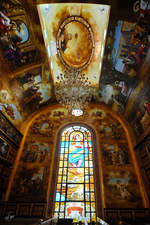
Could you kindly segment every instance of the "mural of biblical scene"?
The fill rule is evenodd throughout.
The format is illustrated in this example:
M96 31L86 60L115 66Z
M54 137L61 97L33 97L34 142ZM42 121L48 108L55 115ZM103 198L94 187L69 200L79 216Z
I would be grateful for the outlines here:
M59 167L56 193L55 204L55 215L59 214L59 218L70 218L74 219L75 218L80 220L84 217L87 217L88 221L96 220L95 204L94 183L94 175L92 150L92 146L91 133L87 128L79 126L72 126L67 128L63 131L61 135Z
M1 5L0 9L4 14L5 12L5 15L9 17L10 16L21 15L25 13L25 11L21 4L21 1L17 0L1 0Z
M0 85L0 111L4 114L5 114L8 119L14 123L14 120L16 124L17 123L22 119L21 115L19 111L20 110L18 105L16 102L14 105L14 99L12 94L10 88L8 88L8 85L6 81L1 78Z
M112 57L112 61L114 66L116 70L129 75L129 77L131 77L136 76L137 72L141 66L147 54L149 48L150 42L150 25L145 23L140 22L136 23L131 23L124 21L118 21L116 26L115 33L115 40L113 48Z
M105 171L104 177L105 195L106 203L106 207L115 208L141 208L143 205L142 199L140 193L139 187L136 180L136 175L132 172L125 170L127 171L123 171L119 170L121 171Z
M114 120L112 123L108 123L110 122L106 120L107 121L103 122L99 125L99 129L98 130L101 136L101 137L105 138L109 138L109 139L111 138L117 140L122 140L124 139L125 141L125 134L124 130L121 125L118 121L114 122Z
M35 51L33 45L29 50L25 50L25 47L31 46L31 41L29 29L29 23L26 18L25 13L20 3L17 1L2 0L2 4L0 8L0 47L4 59L8 65L10 70L13 71L18 68L24 65L25 65L39 61L40 57L39 59L40 54L39 54L36 49Z
M133 12L137 19L141 21L148 22L149 22L150 16L150 4L149 0L134 0L132 7Z
M127 0L124 2L125 1L120 1L118 0L117 2L118 8L119 11L120 9L120 14L121 16L121 12L125 12L126 10L126 13L132 15L132 17L138 21L140 21L149 22L150 16L150 4L149 0Z
M5 114L10 120L10 121L14 122L14 119L17 124L22 118L20 113L17 108L15 104L10 104L0 103L0 111L4 113L2 114Z
M93 119L93 117L97 117L103 119L104 119L105 116L106 118L106 112L104 110L96 109L92 110L91 108L89 115L90 114L89 116L92 116Z
M150 125L150 90L148 87L147 89L148 90L144 90L145 94L141 93L141 97L139 97L138 107L136 111L133 116L131 116L130 120L134 130L136 136L138 137L142 135L145 136L145 135L149 129ZM145 88L146 89L146 86Z
M101 76L100 85L100 89L99 94L95 97L99 100L97 101L103 102L112 108L116 111L118 111L123 112L127 103L129 97L132 90L136 85L136 81L134 77L130 78L129 76L122 73L123 72L118 72L118 71L114 69L113 65L105 60L103 64L102 74ZM109 74L109 76L106 76L104 75Z
M134 90L138 83L137 78L137 71L139 71L147 55L150 43L150 26L148 23L144 23L140 21L136 23L131 23L124 21L119 20L118 22L113 20L109 26L107 38L107 42L105 50L103 65L101 77L100 82L100 91L98 97L97 95L98 100L104 102L112 108L117 111L123 112L127 103L132 90ZM105 74L109 74L109 76L105 76Z
M46 164L49 160L50 149L48 145L49 144L38 142L32 142L30 143L29 143L25 145L22 157L22 161L25 163L34 163L34 165L38 164L38 165L42 164Z
M22 138L22 134L14 127L4 115L0 112L0 130L12 141L18 146L19 146Z
M65 113L62 111L56 110L58 111L54 111L53 113L53 117L60 117L58 118L63 117L65 116Z
M10 148L9 144L4 140L5 139L0 138L0 155L1 157L6 159Z
M14 184L10 198L10 201L12 197L12 199L18 201L30 202L39 201L45 201L46 196L46 192L45 185L46 185L45 181L45 177L47 168L33 168L21 167L18 172L17 175L16 180L15 178Z
M16 98L16 99L19 103L19 104L23 111L30 113L39 108L39 105L45 102L50 99L51 95L51 85L50 83L44 84L46 83L42 83L42 67L40 66L37 67L37 66L28 71L24 72L16 77L17 78L14 78L10 81L12 90Z
M119 143L115 144L102 144L102 147L101 147L103 155L103 160L106 166L107 165L112 165L117 166L128 165L129 163L129 159L128 150L125 144L122 144Z
M50 137L52 136L53 128L54 126L52 122L48 120L45 120L45 117L44 120L41 121L41 117L40 119L38 119L35 121L30 129L30 132L34 134L38 134L45 137L46 135L46 137Z

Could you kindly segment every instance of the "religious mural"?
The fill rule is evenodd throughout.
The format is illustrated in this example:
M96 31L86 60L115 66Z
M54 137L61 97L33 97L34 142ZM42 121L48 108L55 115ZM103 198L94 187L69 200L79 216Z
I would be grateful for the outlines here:
M10 70L11 71L13 71L21 67L35 62L39 60L40 55L33 45L30 44L32 44L30 34L29 26L29 22L26 17L26 13L22 5L19 1L3 0L0 9L0 46L2 54L2 55ZM29 47L30 45L30 49L29 51Z
M22 156L23 163L24 162L33 163L42 163L42 164L49 160L50 149L49 148L48 144L35 142L33 143L28 143L28 144L25 151Z
M17 146L19 147L22 137L22 135L10 122L3 114L3 113L0 112L0 131Z
M97 97L98 100L103 102L110 106L114 111L124 112L131 92L135 89L138 84L137 80L139 75L138 71L140 71L142 65L147 56L150 42L149 38L150 36L150 25L147 23L140 20L140 21L132 23L130 22L119 20L117 21L114 20L110 21L107 38L107 44L105 50L103 66L101 78L100 83L100 91ZM106 76L107 73L110 76Z
M106 112L98 107L94 108L90 106L88 112L86 119L86 123L90 124L95 128L99 142L101 154L101 161L100 166L103 170L104 176L103 174L104 193L106 201L106 207L114 207L140 208L143 204L134 167L133 161L125 132L121 124L110 113ZM93 218L95 217L94 206L95 208L94 197L94 184L95 180L94 169L92 159L92 151L93 147L90 134L86 129L75 126L74 128L66 129L62 135L60 146L60 159L58 173L58 179L55 203L55 215L59 212L63 219L65 205L66 205L66 209L65 213L68 219L75 215L81 218L84 214L84 209L83 198L86 197L86 205L87 209L91 206L92 212L86 216ZM52 158L51 159L55 146L55 137L58 130L65 122L69 117L72 122L72 116L68 117L67 111L61 107L52 108L39 116L33 122L28 132L18 169L16 174L14 183L12 187L11 195L10 199L23 200L25 195L28 201L31 191L32 195L31 199L34 201L42 200L45 198L43 194L47 189L47 185L50 173L49 169ZM40 195L38 196L30 186L36 182L38 182L38 184ZM86 183L85 188L86 195L83 194L84 190L84 186L82 183L84 174ZM18 193L15 189L20 188L23 187L22 193ZM39 188L41 183L44 185L42 190ZM76 121L80 122L80 117ZM63 185L61 185L61 181L63 181ZM62 205L59 207L59 202ZM71 136L69 137L69 131Z
M50 99L51 87L50 83L45 83L45 85L42 81L42 72L43 74L42 66L36 66L25 72L25 71L20 74L16 75L18 76L10 80L12 91L13 91L17 101L19 104L20 108L24 111L29 112L27 111L32 112L39 108L39 105L46 101L47 101Z
M45 201L46 195L46 189L48 181L46 178L47 178L49 172L50 154L51 149L50 148L49 144L46 143L41 141L39 142L28 141L25 145L22 155L21 159L21 163L15 180L14 185L10 199L12 198L17 200L30 201Z
M20 130L20 126L30 113L38 109L39 105L43 104L51 98L51 85L50 72L47 64L43 64L38 66L41 61L41 56L39 48L37 49L34 41L34 37L32 31L31 24L24 8L21 1L17 0L2 0L0 6L0 70L1 81L0 84L0 111Z
M16 178L16 179L14 183L14 188L10 197L10 200L12 197L13 201L15 198L16 202L18 200L30 202L34 202L35 200L36 199L36 201L45 201L46 189L45 191L44 182L44 172L46 175L46 168L30 168L30 169L23 166L19 169L18 174L19 172L19 178ZM36 198L35 197L36 194Z
M42 136L51 137L52 135L54 125L53 124L51 121L47 121L45 117L44 120L41 121L41 118L40 120L36 120L35 124L34 122L31 129L31 133L36 134L38 134Z
M102 145L102 149L104 164L107 165L118 165L116 166L128 165L129 163L128 148L127 150L126 144L119 143L113 144L106 144L106 143Z
M75 4L69 3L65 3L61 4L38 4L38 10L42 28L44 32L43 33L46 49L48 54L48 58L54 83L59 82L57 79L64 70L64 69L71 70L75 70L82 71L85 73L85 77L89 79L90 83L94 86L98 86L99 81L99 77L101 69L107 30L110 9L110 5L94 4L89 4L79 3ZM49 29L50 26L53 29Z
M41 55L34 45L34 40L30 24L20 0L3 0L0 9L0 69L6 65L11 73L4 70L1 75L0 88L0 110L7 118L0 115L0 129L18 146L22 138L13 127L8 123L7 117L18 129L30 114L39 109L52 98L52 89L51 80L53 75L54 81L58 77L65 67L69 69L85 70L93 86L99 84L99 76L103 60L103 66L100 81L99 92L92 99L100 103L104 103L117 112L124 112L128 103L131 92L137 87L138 83L139 71L147 55L150 42L150 26L146 19L148 15L149 5L147 0L143 0L139 1L140 19L134 23L120 20L115 21L111 20L109 26L105 51L104 46L106 38L106 31L109 14L109 7L95 5L93 8L89 5L83 6L81 3L76 6L69 4L65 7L52 5L39 6L40 20L45 15L51 17L51 24L53 32L49 30L49 23L44 23L45 29L48 29L48 33L43 32L48 56L49 65L39 64L41 59ZM143 203L140 196L139 188L125 132L121 124L108 113L101 109L92 107L87 110L84 115L78 118L74 118L68 114L67 110L61 107L52 108L49 112L44 113L34 120L29 130L17 171L10 198L17 201L45 201L51 161L51 154L55 149L55 136L58 129L66 122L75 120L79 122L83 121L94 127L97 133L102 155L101 161L103 165L104 177L103 176L105 198L107 207L141 207ZM64 198L66 201L66 214L68 218L76 213L78 216L83 215L84 204L79 200L83 200L83 186L79 184L75 185L75 181L82 181L83 171L83 165L88 157L92 166L91 153L92 145L90 141L85 144L84 155L83 152L83 144L77 133L72 138L71 154L67 159L67 155L64 151L60 157L65 159L65 164L68 160L69 171L68 178L72 183L61 186L58 183L56 198L56 214L58 211L58 199L62 200L62 209L64 206ZM135 132L137 138L150 127L150 91L148 87L148 91L141 95L140 100L136 105L129 120ZM94 201L89 205L89 198L94 199L94 181L93 172L94 170L91 165L89 168L91 178L86 177L87 181L92 180L92 185L85 184L86 189L87 209L92 209L90 217L95 218L95 205ZM9 144L0 139L0 157L6 160L9 154ZM80 201L78 210L76 210L75 205L69 202L76 199ZM105 16L102 26L98 23L103 15ZM65 174L66 168L59 168L60 175L63 169ZM52 73L51 77L49 66L51 67ZM62 140L62 148L64 148L64 143ZM65 197L65 190L68 190L67 194ZM89 14L94 17L89 19ZM56 13L52 10L56 7ZM88 9L88 14L84 13ZM59 9L62 10L60 14Z
M146 91L143 91L146 93L141 92L139 97L141 100L141 101L137 103L136 108L137 109L133 109L133 111L130 117L131 117L130 119L133 126L133 130L134 130L136 136L138 137L142 135L146 135L147 131L149 130L150 124L150 91L149 86ZM133 115L134 112L134 117Z
M107 207L112 208L134 208L139 207L140 209L143 205L139 190L137 187L137 183L136 178L134 173L130 171L126 171L119 170L121 171L112 170L110 171L105 171L104 181L105 185L105 189L106 203Z

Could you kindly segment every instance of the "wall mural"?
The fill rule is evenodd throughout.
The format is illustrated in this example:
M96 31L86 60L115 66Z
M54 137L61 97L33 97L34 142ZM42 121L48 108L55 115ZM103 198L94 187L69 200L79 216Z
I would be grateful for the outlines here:
M25 201L29 202L34 201L45 201L46 195L46 189L48 182L46 178L50 175L48 175L49 171L50 155L51 150L50 145L46 143L41 141L38 142L28 141L25 145L22 155L21 163L17 173L17 176L14 183L14 187L11 194L10 199L17 200Z
M148 134L150 125L150 89L148 83L149 85L149 80L144 80L143 83L144 85L140 91L137 98L135 99L135 103L134 105L128 114L128 119L130 122L132 126L134 132L138 142L140 136L141 137L143 138ZM139 85L140 87L140 84Z
M47 121L45 117L44 120L40 121L42 120L40 119L41 120L37 119L36 122L34 122L31 128L31 133L36 134L38 134L45 137L45 136L48 137L52 136L53 128L54 126L52 122L51 121Z
M110 170L112 171L105 171L104 181L105 185L105 191L106 203L107 207L112 208L126 208L124 207L131 208L135 208L142 207L143 205L142 200L140 196L139 190L137 187L137 183L134 172L126 171Z
M10 122L3 114L3 113L0 112L0 131L9 139L17 146L19 147L22 137L22 135Z
M35 143L29 143L27 147L26 146L26 150L22 157L22 159L24 162L37 163L42 163L42 164L46 161L48 161L49 157L48 158L50 150L48 145L44 143L39 143L33 142Z
M106 207L118 207L137 208L143 205L133 161L128 144L125 131L120 123L108 113L98 107L89 106L87 117L85 122L95 128L100 145L100 150L102 154L102 161L100 166L103 170L104 175L103 179L104 187L104 191ZM38 177L38 182L43 185L43 188L38 196L32 188L32 195L31 199L34 201L44 201L46 197L41 193L46 192L49 174L49 168L53 151L55 150L55 137L58 130L69 118L72 123L72 117L68 117L66 110L61 107L56 107L42 114L34 120L28 132L23 151L11 193L10 199L15 199L18 201L22 200L27 201L30 199L30 186L35 182L33 177ZM23 187L22 192L15 191L19 188ZM80 122L80 118L77 118L78 122ZM27 195L27 198L23 197Z
M1 83L0 88L0 111L7 116L7 117L12 123L15 119L16 123L19 123L22 119L21 113L20 112L20 108L18 104L15 100L13 95L11 91L11 88L10 90L7 83L7 87L4 87ZM5 80L4 82L6 83ZM2 79L3 81L3 78Z
M102 146L103 160L105 165L118 165L116 166L128 165L129 163L128 148L127 150L126 144L121 144L115 143L117 144L103 144Z

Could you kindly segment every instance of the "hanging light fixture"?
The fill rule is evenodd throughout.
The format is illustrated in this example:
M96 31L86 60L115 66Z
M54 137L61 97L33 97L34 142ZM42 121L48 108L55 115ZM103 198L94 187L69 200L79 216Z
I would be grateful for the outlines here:
M58 77L57 78L58 81L56 82L55 91L56 98L58 102L68 110L71 114L75 116L79 116L83 115L83 111L91 100L92 98L93 92L93 88L87 77L85 77L85 74L81 73L82 72L75 70L71 70L73 71L66 71Z

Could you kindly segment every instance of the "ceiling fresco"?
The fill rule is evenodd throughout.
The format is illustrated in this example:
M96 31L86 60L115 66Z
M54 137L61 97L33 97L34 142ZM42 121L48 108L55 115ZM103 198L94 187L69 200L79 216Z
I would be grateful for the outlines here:
M92 103L106 105L117 113L122 114L132 126L133 130L138 141L141 135L145 136L149 131L150 116L149 109L150 96L149 95L149 65L150 55L149 51L150 41L150 32L149 15L145 14L141 17L144 11L140 9L136 14L131 10L134 0L125 3L118 1L115 7L115 1L105 1L107 5L82 3L70 4L72 3L56 4L54 2L50 4L44 4L44 0L37 1L1 0L0 7L0 110L13 124L17 128L21 130L31 114L39 110L44 106L56 102L54 91L55 86L60 74L67 70L71 70L75 69L84 73L95 88L100 87L93 94ZM67 121L68 114L64 109L59 112L55 112L53 120L58 117L62 120L64 113ZM87 109L79 119L84 119L89 113ZM47 124L48 130L52 127Z
M106 38L108 21L109 21L110 6L106 5L86 4L42 4L38 6L38 10L39 14L48 57L52 75L55 84L57 79L60 75L65 69L70 70L74 70L83 71L93 86L98 86L103 57L105 42Z
M41 60L43 52L39 47L40 45L36 46L38 39L36 36L36 42L34 34L36 32L36 28L32 33L33 25L30 25L30 20L27 14L26 10L23 5L20 1L2 0L0 4L0 110L19 130L21 124L28 116L28 115L36 110L43 104L51 99L52 91L52 85L50 75L50 73L46 59L43 58L44 62Z

